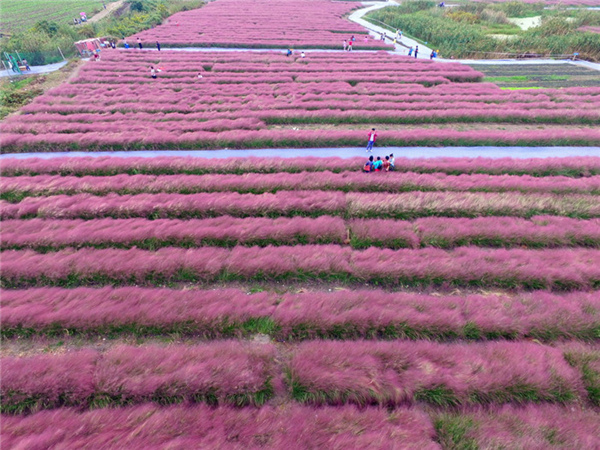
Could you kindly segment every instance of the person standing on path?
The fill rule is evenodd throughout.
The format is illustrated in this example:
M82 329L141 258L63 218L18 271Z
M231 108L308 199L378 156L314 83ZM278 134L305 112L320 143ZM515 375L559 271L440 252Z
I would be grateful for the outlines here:
M413 48L412 45L409 49L408 54L408 56L412 56L413 50Z
M347 50L348 44L346 40L344 40L343 43L343 50L345 51Z
M351 52L353 47L353 42L351 39L348 43L348 51Z
M368 135L368 142L366 150L366 152L371 152L373 151L373 147L376 140L377 136L375 128L372 128Z
M417 58L419 49L418 46L418 44L415 49L414 54L415 59Z
M156 42L156 46L158 51L161 51L161 47L159 42L157 40Z
M138 36L137 40L138 46L140 50L143 49L143 46L140 38Z

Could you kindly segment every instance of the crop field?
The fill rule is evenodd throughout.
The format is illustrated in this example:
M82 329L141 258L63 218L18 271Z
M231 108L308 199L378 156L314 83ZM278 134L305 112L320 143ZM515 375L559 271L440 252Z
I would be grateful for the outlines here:
M219 3L210 2L201 9L175 14L168 19L167 23L158 28L140 32L128 38L130 42L139 37L146 45L153 46L157 40L166 47L223 47L246 48L318 48L341 49L343 41L355 36L354 48L359 50L392 48L391 46L371 37L362 26L344 19L352 10L360 7L360 3L355 1L332 2L325 0L279 0L275 2L268 0L219 0Z
M140 447L173 445L227 447L242 445L272 448L485 448L518 444L531 448L596 448L599 444L600 350L597 345L600 321L600 158L510 159L396 159L396 172L358 174L362 159L286 159L114 158L3 159L0 187L2 228L2 404L4 445Z
M150 52L104 51L101 61L88 64L69 82L47 92L22 109L24 114L8 118L1 125L2 152L88 150L176 149L352 146L363 145L368 127L373 124L415 125L411 131L382 129L379 139L387 145L596 145L600 143L600 87L506 91L491 83L480 83L481 73L458 63L441 64L381 53L312 53L306 58L290 57L274 52L205 52L195 53L172 51ZM508 124L519 126L537 125L533 128L509 130L493 129ZM162 69L157 79L150 78L150 64ZM471 126L465 131L448 128L449 124Z
M548 88L585 87L600 87L600 73L599 71L580 66L566 65L539 65L533 64L513 66L509 65L473 64L472 67L476 70L482 72L485 76L484 81L493 83L503 88L531 88L529 89Z
M103 0L29 0L25 1L21 0L3 0L0 9L0 29L4 32L10 32L22 28L28 28L34 26L36 22L44 20L71 24L74 18L79 18L80 12L86 12L89 17L103 9ZM104 3L108 4L117 0L105 0Z

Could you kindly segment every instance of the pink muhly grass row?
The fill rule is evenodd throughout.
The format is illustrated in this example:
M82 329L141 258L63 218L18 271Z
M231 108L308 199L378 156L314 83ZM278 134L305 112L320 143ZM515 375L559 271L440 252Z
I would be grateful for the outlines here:
M373 246L391 248L412 248L427 247L450 248L471 245L495 247L552 247L575 246L600 247L600 219L583 220L554 216L535 216L530 220L511 217L449 218L438 217L417 219L413 222L379 219L357 219L346 221L339 217L323 216L315 218L239 218L221 216L216 218L180 220L176 219L98 219L89 221L80 219L53 219L5 220L2 224L2 240L0 246L3 250L29 248L46 251L69 247L106 247L155 249L168 246L181 247L252 245L349 244L355 248L365 248Z
M40 334L96 333L145 335L150 332L213 337L244 336L249 333L261 332L279 340L296 340L320 338L341 339L369 338L378 339L521 339L527 337L551 341L563 338L576 338L593 342L600 328L600 298L593 293L578 292L562 295L541 292L504 295L435 296L411 293L391 293L379 290L367 290L331 292L307 292L300 294L277 294L262 292L250 295L245 291L234 289L200 290L174 290L131 287L117 288L38 288L3 292L0 304L2 308L3 336L7 338Z
M112 176L85 176L81 177L53 175L23 176L0 179L0 194L3 198L46 195L91 193L97 195L104 195L111 192L122 194L153 193L191 193L233 191L244 193L254 193L275 192L279 190L333 190L379 192L431 191L520 192L578 193L600 194L600 175L575 179L571 177L536 177L528 176L475 174L449 175L441 173L431 174L422 174L411 172L395 172L384 174L365 174L358 172L335 173L326 171L318 172L255 174L250 175L222 174L190 175L185 174L171 175L134 175L120 174Z
M219 407L214 408L204 405L163 407L148 404L140 406L94 410L82 412L72 409L39 412L28 416L3 416L3 443L8 448L90 448L144 450L151 448L254 448L303 450L308 448L351 449L397 449L434 450L441 448L434 441L435 431L427 415L415 408L399 408L391 412L377 408L357 408L353 406L314 408L300 405L264 406L260 409Z
M584 345L578 342L569 342L561 346L565 354L565 357L571 365L579 369L582 373L583 382L588 394L589 401L596 407L600 406L600 347L596 338L594 345Z
M313 341L297 345L289 364L288 381L292 388L292 396L298 401L318 405L326 404L337 405L351 403L362 405L376 404L390 406L419 402L442 406L496 403L523 403L534 401L568 402L576 400L583 392L580 374L565 361L561 350L537 344L518 342L500 342L457 344L439 344L427 342L381 342L359 341L351 342Z
M314 46L342 48L342 40L357 34L356 46L360 49L364 44L365 28L344 18L344 16L361 5L354 2L329 2L321 0L307 0L300 2L289 0L281 0L274 2L267 0L240 1L224 0L217 3L209 3L201 8L174 14L165 23L150 30L142 31L128 38L131 43L137 36L151 46L157 39L166 46L175 46L192 47L196 46L217 47L254 47L271 48L284 47L309 48ZM370 37L369 46L388 47L382 42Z
M431 216L464 217L493 216L529 217L542 214L586 218L600 217L600 203L597 196L580 194L565 194L561 195L541 193L526 194L515 192L500 193L458 192L408 192L396 194L384 193L345 193L338 191L279 191L273 194L242 194L235 192L217 193L181 194L161 193L157 194L120 195L112 193L100 197L89 194L61 195L46 197L27 197L18 203L0 202L0 216L2 220L34 217L58 219L96 219L105 217L122 218L203 218L227 215L239 217L266 216L270 217L297 216L343 215L349 218L386 218L409 219Z
M1 360L3 412L25 412L64 406L92 406L121 405L151 401L167 403L186 401L208 402L214 404L261 405L272 393L271 379L274 375L273 368L274 350L272 346L243 344L231 340L191 346L183 345L162 346L150 345L139 347L119 345L103 353L88 349L61 354L45 354L26 357L5 357Z
M507 448L535 450L546 450L550 448L579 449L594 449L600 447L600 416L597 411L569 406L546 404L533 405L529 404L520 406L512 405L504 405L497 408L478 408L463 410L459 412L434 412L431 417L435 424L437 433L436 441L441 443L444 448L479 448L492 449ZM458 434L455 430L462 430Z
M250 173L286 173L331 171L335 173L360 170L365 158L308 158L304 157L288 158L262 158L258 157L214 159L194 157L124 157L101 156L97 157L16 158L3 159L0 169L4 178L24 175L99 176L108 176L125 173L132 174L196 174L233 173L237 174ZM421 158L409 159L396 155L395 168L397 172L434 173L445 173L450 175L471 174L513 175L586 177L600 174L600 157L530 158L521 159L509 158Z
M533 247L585 246L596 247L600 246L600 219L583 220L554 216L534 216L529 220L512 217L453 218L435 217L418 219L413 222L378 219L356 219L349 222L351 245L356 248L365 248L371 246L394 248L412 248L427 247L450 248L469 245L500 247L522 246ZM19 221L14 224L20 229ZM10 233L7 239L11 239Z
M99 219L90 221L78 220L52 220L34 219L27 221L2 221L2 248L34 247L51 249L69 246L120 247L137 247L153 249L168 246L195 247L206 245L226 246L241 245L285 245L329 243L334 244L343 244L347 239L347 228L342 218L325 216L312 219L299 217L270 219L266 218L250 218L242 219L225 216L206 219L175 220L163 219L152 220L140 219Z
M175 282L207 282L219 280L295 280L318 279L369 282L397 285L496 286L510 288L572 290L600 287L600 251L587 249L547 249L543 250L503 249L482 249L474 247L461 247L452 251L430 248L416 250L410 249L393 250L372 248L362 251L331 245L289 247L236 247L232 249L209 247L198 249L162 248L155 252L136 249L125 250L109 249L69 249L41 255L30 250L21 251L11 250L2 253L3 267L1 278L4 287L15 288L36 285L75 286L88 283L101 284L161 284Z

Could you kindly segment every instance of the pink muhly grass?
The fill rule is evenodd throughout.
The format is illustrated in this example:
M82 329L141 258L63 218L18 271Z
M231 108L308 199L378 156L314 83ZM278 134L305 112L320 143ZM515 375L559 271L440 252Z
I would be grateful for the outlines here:
M54 284L71 286L88 282L129 284L186 281L211 281L219 279L288 279L319 278L339 280L352 280L390 284L426 285L495 286L516 288L572 290L596 287L600 279L600 251L587 249L547 249L543 250L501 249L490 250L471 247L462 247L450 252L435 248L391 250L372 248L362 251L331 245L316 246L308 245L295 247L237 247L231 250L211 247L189 250L174 248L163 248L155 252L134 249L126 250L104 249L63 250L47 254L39 254L29 251L4 251L2 279L6 286L17 288L26 285Z
M407 343L401 342L344 342L324 341L299 344L289 364L289 378L295 398L306 403L339 405L344 403L394 405L419 401L445 406L465 404L540 401L572 401L583 392L579 374L565 362L560 350L535 344L502 342L478 344L434 344L426 342Z
M501 193L455 192L407 192L398 194L380 193L345 193L338 191L280 191L274 194L205 193L184 195L164 193L156 194L118 195L114 193L99 197L88 194L62 195L47 197L28 197L15 204L0 202L0 216L3 220L34 217L65 219L83 218L87 219L107 217L122 218L138 217L159 218L201 218L225 215L242 217L255 216L333 215L344 214L349 217L371 217L409 219L431 215L457 217L495 216L499 215L525 217L542 214L567 216L585 218L600 217L600 204L595 195L569 194L560 195L541 193L524 194L515 192Z
M201 401L242 405L263 403L272 393L272 387L268 384L274 375L272 368L273 348L267 345L258 346L231 341L224 341L192 346L178 345L163 347L156 345L137 347L121 345L102 353L90 350L82 350L66 354L42 355L21 358L11 357L2 359L2 379L3 407L5 411L17 412L68 405L96 406L125 404L155 401L171 403L175 401Z
M31 411L62 406L79 405L88 402L95 392L94 376L97 360L97 352L90 350L83 350L75 352L62 354L41 355L22 357L2 357L0 367L2 378L2 406L3 412L16 412Z
M221 216L216 218L183 220L167 219L148 220L144 219L98 219L90 221L77 220L54 220L34 219L26 221L12 220L2 222L2 247L7 248L23 246L37 248L59 248L67 246L137 246L145 248L153 248L165 246L200 246L209 244L228 246L237 244L248 245L291 245L303 243L333 243L342 244L346 239L346 228L341 218L324 216L313 219L300 217L271 219L265 218L235 218L227 216Z
M150 289L134 287L112 288L69 288L37 288L25 290L6 290L0 301L5 336L17 335L23 329L42 334L56 326L75 332L109 332L114 329L134 333L152 329L159 334L177 330L183 334L211 336L244 335L244 325L260 319L269 319L275 326L266 331L276 339L305 339L323 337L351 339L361 337L377 338L438 339L451 339L458 337L473 339L517 338L532 337L545 340L565 338L594 339L599 321L593 311L600 309L600 299L592 293L577 292L561 295L544 292L497 296L475 295L462 296L450 295L444 296L364 290L277 295L263 292L250 295L245 291L236 289L190 290Z
M504 175L498 176L483 174L465 174L458 176L442 174L426 174L394 172L377 176L366 176L360 172L335 174L328 171L314 173L306 172L295 174L286 173L245 175L219 174L209 175L126 175L73 177L56 175L25 176L4 178L0 181L0 195L29 196L90 193L97 195L105 195L111 192L122 194L153 193L189 193L230 191L255 193L272 192L280 190L325 190L402 192L407 191L473 191L496 192L518 191L523 192L580 193L600 193L600 175L576 179L568 177L541 177Z
M64 447L69 448L91 447L113 449L127 448L137 450L175 446L185 448L232 448L232 440L235 435L235 448L264 448L297 450L309 448L366 448L370 449L393 448L434 450L441 448L433 440L435 432L427 415L416 409L396 409L391 413L378 408L357 408L353 406L315 408L296 405L274 406L266 405L259 409L220 407L209 407L204 405L159 407L151 404L136 406L80 412L67 408L54 411L44 411L28 416L3 416L3 444L12 448L25 445L34 448Z
M491 409L479 409L462 411L458 413L438 413L432 417L438 424L438 442L476 445L480 448L524 448L534 450L545 450L552 447L565 448L591 449L600 446L600 416L597 411L581 409L577 407L542 404L537 405L505 405ZM465 431L461 442L456 442L451 435L453 427L459 424L463 425Z

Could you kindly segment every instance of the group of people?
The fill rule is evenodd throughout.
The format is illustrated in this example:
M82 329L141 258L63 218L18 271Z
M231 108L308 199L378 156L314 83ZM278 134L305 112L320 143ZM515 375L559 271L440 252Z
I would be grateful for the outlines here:
M363 172L367 173L377 171L393 171L395 168L395 159L393 153L388 156L386 156L382 159L379 155L375 160L373 156L370 156L368 160L363 167ZM377 138L376 128L372 128L368 135L368 141L366 149L366 152L373 152L373 148Z
M293 50L290 48L288 48L286 52L286 57L292 56L293 54ZM300 56L300 58L305 58L306 56L305 52L303 51L301 51Z
M386 156L382 159L379 155L375 160L372 154L362 168L364 173L378 172L385 171L383 172L395 171L395 158L393 154L388 155L390 156Z
M355 36L353 34L349 40L344 40L343 43L343 50L346 51L352 51L353 45L356 40Z

